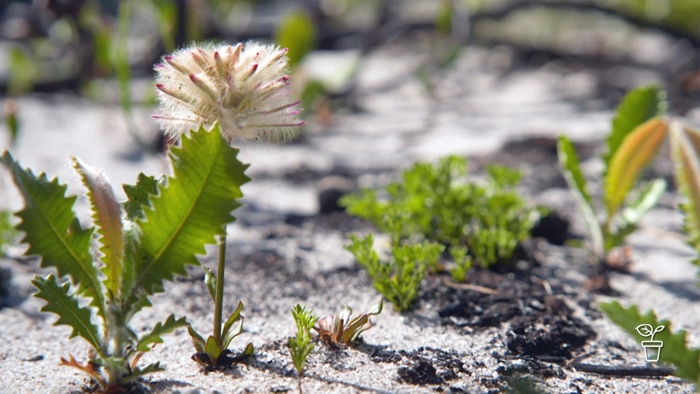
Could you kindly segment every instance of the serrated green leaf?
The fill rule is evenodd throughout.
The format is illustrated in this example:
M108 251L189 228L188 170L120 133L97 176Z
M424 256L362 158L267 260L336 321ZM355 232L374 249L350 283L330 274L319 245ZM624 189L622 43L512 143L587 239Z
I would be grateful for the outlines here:
M120 205L115 198L112 187L103 172L86 165L76 157L71 157L72 165L79 174L84 185L88 190L87 195L92 207L92 216L98 236L97 240L100 245L101 259L104 264L102 271L105 275L104 284L114 297L118 297L119 293L124 247Z
M41 311L54 313L60 318L52 325L66 325L73 328L69 338L79 336L85 339L96 351L101 352L102 342L98 333L98 327L94 326L91 321L92 311L86 307L80 307L78 299L70 291L70 284L67 282L62 285L58 284L53 274L51 274L44 278L37 276L31 282L37 287L38 291L35 296L46 300L47 304L42 307Z
M681 378L688 379L700 385L700 349L689 348L687 344L687 333L683 330L673 334L671 324L668 320L658 321L653 309L642 315L634 304L626 309L617 301L600 304L601 310L615 323L639 342L646 340L645 336L640 335L636 328L643 324L649 324L653 327L665 326L664 330L655 334L654 339L663 342L659 360L673 364L676 368L674 374Z
M605 189L605 201L607 210L608 220L615 216L638 177L640 172L653 160L666 137L668 129L666 121L661 118L654 118L633 129L616 151L609 164L607 173L604 179Z
M187 322L185 318L175 319L174 315L170 315L164 323L158 322L150 333L144 335L140 338L136 347L137 351L142 352L150 351L149 345L151 344L163 342L161 336L171 332L178 328L188 326Z
M98 278L97 269L94 265L90 251L93 228L82 229L72 209L76 200L75 196L65 197L66 187L55 178L49 182L46 173L41 173L37 178L31 170L22 168L9 152L5 151L2 161L8 168L25 201L25 208L16 214L22 222L16 227L25 234L21 241L30 245L26 254L42 256L42 267L55 267L59 276L67 275L79 289L79 294L91 298L92 304L98 308L98 312L103 316L104 304L102 292L102 285Z
M158 182L155 177L139 173L137 177L137 181L136 185L122 185L127 197L127 201L124 204L124 208L128 219L134 221L138 219L144 219L145 217L144 208L151 208L151 197L156 195L158 191Z
M312 50L315 44L316 36L316 30L312 20L306 12L302 11L295 11L286 15L279 26L275 34L274 40L276 44L283 48L288 48L288 64L292 67L296 66L303 58L306 54Z
M600 224L596 216L591 197L587 190L586 182L580 167L580 162L574 148L573 143L564 135L558 137L558 156L561 168L569 187L573 190L580 208L591 234L593 249L598 256L602 256L604 252L604 244L603 235Z
M680 192L686 200L681 206L684 213L684 228L688 238L688 242L696 251L700 251L700 132L684 127L675 121L671 126L671 150L675 168L675 175ZM699 259L694 262L698 264Z
M163 281L172 279L175 274L186 275L185 266L199 264L196 255L206 253L204 245L216 243L216 235L223 235L225 226L235 220L231 212L241 204L236 200L243 196L240 187L250 179L243 173L247 167L237 159L238 150L228 145L216 124L210 132L203 128L182 138L180 147L173 146L170 153L174 176L168 179L166 186L159 185L159 194L151 198L152 208L145 210L145 220L136 220L142 231L140 249L141 257L136 260L136 288L142 288L149 294L162 291Z
M625 139L636 127L653 118L665 115L667 105L666 101L665 94L658 86L651 85L631 90L623 99L617 108L616 115L613 119L611 132L608 136L607 141L607 151L603 157L605 164L605 171L604 176L606 176L610 166L610 162Z
M142 231L138 225L127 219L123 220L124 247L124 257L122 266L121 281L120 300L122 304L122 309L126 316L127 321L136 313L143 308L151 305L148 294L142 291L135 291L136 281L137 277L136 273L138 261L141 257L141 243Z

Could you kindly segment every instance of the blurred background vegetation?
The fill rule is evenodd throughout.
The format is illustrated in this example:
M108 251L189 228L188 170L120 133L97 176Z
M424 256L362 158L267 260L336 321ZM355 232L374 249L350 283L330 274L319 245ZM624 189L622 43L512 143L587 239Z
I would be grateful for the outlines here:
M292 66L302 64L307 53L313 50L356 50L361 56L381 46L425 42L427 62L413 74L430 90L431 84L426 75L450 65L469 44L499 49L507 48L514 55L513 67L540 66L554 59L568 59L590 67L613 64L652 69L665 77L672 93L693 95L700 91L700 56L700 0L313 0L5 0L0 3L0 95L11 97L33 92L74 92L105 103L120 103L128 119L133 100L149 105L155 100L150 85L153 65L163 54L192 42L204 40L233 42L254 39L272 41L289 48ZM313 109L321 101L341 97L352 89L352 69L340 83L334 83L311 77L303 78L305 107ZM640 38L661 41L671 50L662 54L647 51L639 42ZM140 92L133 80L148 81Z

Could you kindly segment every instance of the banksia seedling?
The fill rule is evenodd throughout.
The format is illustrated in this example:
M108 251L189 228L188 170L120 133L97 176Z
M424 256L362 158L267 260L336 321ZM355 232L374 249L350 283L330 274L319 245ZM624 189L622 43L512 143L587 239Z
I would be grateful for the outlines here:
M297 120L299 102L288 99L290 77L287 73L287 50L276 46L250 42L245 44L227 45L195 45L163 57L162 62L156 65L156 93L160 103L159 114L155 116L170 139L176 141L196 128L215 128L229 144L244 139L284 140L292 135L305 122ZM206 269L205 281L214 301L213 333L206 339L191 327L189 331L197 351L193 358L208 369L225 368L253 353L253 347L249 344L239 356L231 357L232 352L227 349L232 339L241 332L242 322L240 315L242 303L224 323L223 311L224 279L226 256L226 229L220 237L216 275ZM243 176L236 179L237 187L248 181L248 177ZM231 200L239 197L231 194Z
M329 346L348 345L357 340L363 332L371 328L372 324L369 318L372 315L376 315L380 314L383 308L383 298L379 303L372 307L370 311L364 314L358 315L351 319L352 309L347 306L343 307L342 311L336 315L326 316L318 320L317 324L312 328L319 333L320 339Z
M300 102L288 98L290 78L287 74L287 50L271 45L249 42L235 45L211 45L193 46L163 57L162 62L155 66L157 95L160 105L160 112L156 117L165 133L174 138L202 125L209 129L215 122L219 123L223 134L229 142L241 139L283 140L291 137L304 122L298 120Z

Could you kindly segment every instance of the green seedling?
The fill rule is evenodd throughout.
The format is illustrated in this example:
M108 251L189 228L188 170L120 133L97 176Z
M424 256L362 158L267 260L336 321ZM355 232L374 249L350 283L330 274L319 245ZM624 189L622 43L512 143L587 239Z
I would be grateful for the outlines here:
M637 229L639 221L645 213L656 205L666 187L665 180L658 179L635 186L641 172L655 157L667 134L667 125L665 120L660 117L665 113L666 103L664 94L658 87L650 86L631 91L623 100L612 123L612 130L607 139L607 151L603 157L605 168L603 176L604 185L602 203L605 208L604 214L598 215L591 195L588 190L573 144L566 136L560 136L558 142L559 161L568 184L574 192L591 235L593 252L598 260L605 262L611 250L624 244L626 237Z
M668 320L659 321L652 309L644 314L640 313L637 307L633 305L627 308L623 307L618 301L613 302L600 304L601 310L616 324L641 343L649 337L663 344L658 356L660 361L672 364L675 368L674 375L680 378L688 380L696 384L696 389L700 388L700 349L689 347L687 343L687 334L684 329L673 334L671 324Z
M254 348L252 343L248 343L244 350L240 354L236 354L230 350L228 348L235 337L241 334L243 330L243 318L241 315L244 303L240 302L235 310L223 325L218 338L213 335L209 336L206 341L199 333L190 326L187 328L192 339L196 352L192 358L209 371L217 369L226 369L243 360L254 353ZM214 277L209 270L205 276ZM215 300L213 293L211 297Z
M418 294L421 283L429 271L435 267L445 246L436 243L425 241L419 244L393 245L389 261L381 261L378 254L373 248L374 237L370 234L361 239L351 234L351 244L345 247L367 271L376 289L388 300L393 304L396 310L403 311L408 309Z
M518 243L528 238L531 229L544 210L529 208L515 189L521 177L519 172L500 166L490 166L487 171L487 180L485 184L470 183L463 181L467 171L467 159L456 156L449 156L439 160L438 164L418 163L402 174L402 181L390 184L383 190L362 189L358 193L344 196L340 203L347 207L349 213L369 220L380 230L389 234L396 246L403 241L418 238L453 246L467 246L475 262L484 267L499 263L508 263Z
M151 306L149 296L164 291L164 282L186 273L185 266L199 264L196 255L205 253L205 245L214 243L217 235L222 235L224 226L234 220L231 213L239 204L234 197L241 197L240 185L247 179L244 174L245 166L238 161L236 149L229 146L216 126L212 131L201 129L182 139L181 146L172 148L169 154L173 175L160 180L140 173L136 185L124 185L128 200L122 204L118 203L104 174L73 158L72 163L84 183L92 210L92 226L83 226L72 210L76 196L65 196L66 186L42 173L36 177L31 170L22 168L9 152L3 153L2 162L9 170L25 201L25 208L16 213L20 220L17 229L25 233L21 241L29 245L27 254L40 256L42 268L55 268L55 274L34 277L33 283L38 289L36 296L45 300L46 304L41 310L59 315L55 325L66 325L72 328L70 338L78 336L87 341L91 349L88 362L82 363L71 356L61 362L86 372L103 390L116 390L145 374L161 370L159 362L142 367L136 365L139 358L155 344L162 342L162 335L188 325L184 318L177 319L172 315L147 333L139 335L129 325L132 318L145 307Z
M369 319L370 316L380 314L383 308L383 300L371 308L367 313L351 318L352 310L349 306L344 306L341 312L337 315L327 316L319 319L317 324L313 328L318 333L321 340L329 346L333 347L349 345L357 340L361 334L372 327L371 321Z
M675 166L675 174L679 189L686 201L680 207L685 214L684 221L684 228L687 235L687 243L700 253L700 132L683 126L677 122L673 122L670 127L670 135L672 156ZM700 266L700 259L696 257L693 263Z
M289 338L289 347L293 362L298 374L298 387L300 394L303 392L302 387L302 380L307 358L314 348L314 344L311 340L310 330L316 325L317 317L313 315L313 312L297 304L291 311L296 324L297 330L296 336Z

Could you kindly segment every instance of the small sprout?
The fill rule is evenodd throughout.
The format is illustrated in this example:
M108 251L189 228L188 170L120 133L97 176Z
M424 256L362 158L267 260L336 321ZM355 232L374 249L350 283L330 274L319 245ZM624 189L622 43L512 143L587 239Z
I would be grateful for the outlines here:
M302 393L302 380L307 358L314 348L314 345L311 341L310 331L314 326L318 318L312 314L314 313L297 304L291 311L296 324L297 330L296 336L289 338L289 347L293 362L298 374L298 384L299 392Z
M204 367L206 371L229 368L242 361L247 357L253 354L254 350L252 343L249 343L241 353L237 355L228 349L233 339L242 333L243 329L243 317L241 313L243 309L243 303L239 302L237 308L230 316L228 320L224 323L220 339L218 339L211 335L206 340L190 326L188 326L188 331L192 339L195 348L197 352L191 358Z
M364 314L355 317L351 319L352 310L349 306L344 306L341 312L337 315L326 316L318 320L317 324L313 327L318 333L321 340L329 346L334 347L341 345L349 345L357 340L363 332L371 328L373 326L368 316L380 314L383 308L383 298L379 303L372 307L370 311Z

